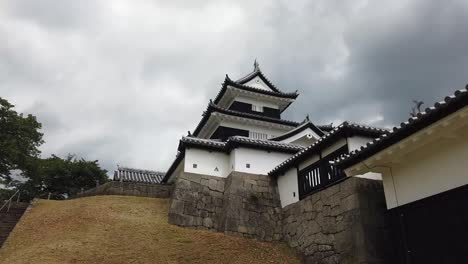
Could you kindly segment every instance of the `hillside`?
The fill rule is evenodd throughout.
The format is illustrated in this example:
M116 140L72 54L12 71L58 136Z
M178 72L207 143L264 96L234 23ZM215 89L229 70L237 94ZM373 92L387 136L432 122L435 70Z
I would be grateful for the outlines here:
M285 245L259 242L254 240L227 236L219 233L181 228L167 223L168 199L115 196L97 196L65 201L54 201L40 200L30 212L24 216L0 251L0 263L99 263L103 264L114 263L299 263L299 261Z

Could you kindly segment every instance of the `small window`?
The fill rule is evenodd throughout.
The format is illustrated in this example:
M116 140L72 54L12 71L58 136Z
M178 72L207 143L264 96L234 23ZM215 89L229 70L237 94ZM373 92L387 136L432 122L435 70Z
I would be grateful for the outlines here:
M250 164L248 163L246 163L246 168L250 168Z
M215 167L214 171L218 172L219 171L218 167Z
M259 112L263 112L263 107L258 105L252 105L252 111Z
M268 134L264 133L257 132L251 131L249 133L249 137L255 139L268 139Z
M194 163L193 166L193 168L197 168L197 164Z
M296 193L294 191L293 193L293 197L296 197Z

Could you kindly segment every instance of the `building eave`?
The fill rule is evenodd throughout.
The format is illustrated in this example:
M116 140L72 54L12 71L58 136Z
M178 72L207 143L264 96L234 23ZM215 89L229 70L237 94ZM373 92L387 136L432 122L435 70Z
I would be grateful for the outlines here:
M343 122L327 134L320 138L314 143L308 147L297 153L277 166L271 171L268 174L271 176L277 176L285 172L290 168L295 166L306 159L311 154L317 153L327 147L336 142L342 138L350 137L355 135L371 137L377 137L389 131L388 130L373 127L356 124L347 122Z
M281 141L291 137L309 128L321 137L325 135L325 133L320 129L312 123L309 121L310 122L306 122L292 130L287 132L284 134L270 139L270 140L277 141Z
M407 122L402 122L399 127L394 127L392 130L362 147L358 150L351 153L335 161L337 167L345 169L372 156L382 150L401 141L410 136L440 120L457 111L467 106L468 102L468 85L464 89L455 91L454 95L445 97L443 101L435 103L433 107L426 108L424 112L419 113L414 117L409 118Z
M288 120L279 119L258 115L231 110L219 107L214 104L211 101L206 111L205 111L201 120L194 131L193 134L196 138L200 132L208 121L210 117L213 113L219 113L231 116L234 116L242 118L256 120L276 124L292 127L293 128L298 126L300 123Z

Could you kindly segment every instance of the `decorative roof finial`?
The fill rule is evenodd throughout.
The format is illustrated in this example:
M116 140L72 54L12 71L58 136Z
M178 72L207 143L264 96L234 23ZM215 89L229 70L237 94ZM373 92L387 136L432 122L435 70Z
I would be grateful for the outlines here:
M258 71L260 69L259 66L259 62L258 64L257 59L255 59L254 62L254 71Z
M413 102L415 105L415 107L412 107L412 112L410 114L411 117L416 117L418 113L422 112L421 111L421 107L424 103L423 101L413 100Z

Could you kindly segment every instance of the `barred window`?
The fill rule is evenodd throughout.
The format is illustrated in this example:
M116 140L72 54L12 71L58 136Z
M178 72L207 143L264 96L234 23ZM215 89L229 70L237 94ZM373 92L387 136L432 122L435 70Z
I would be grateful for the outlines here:
M268 139L268 134L264 133L256 132L253 131L249 131L249 137L255 139Z

